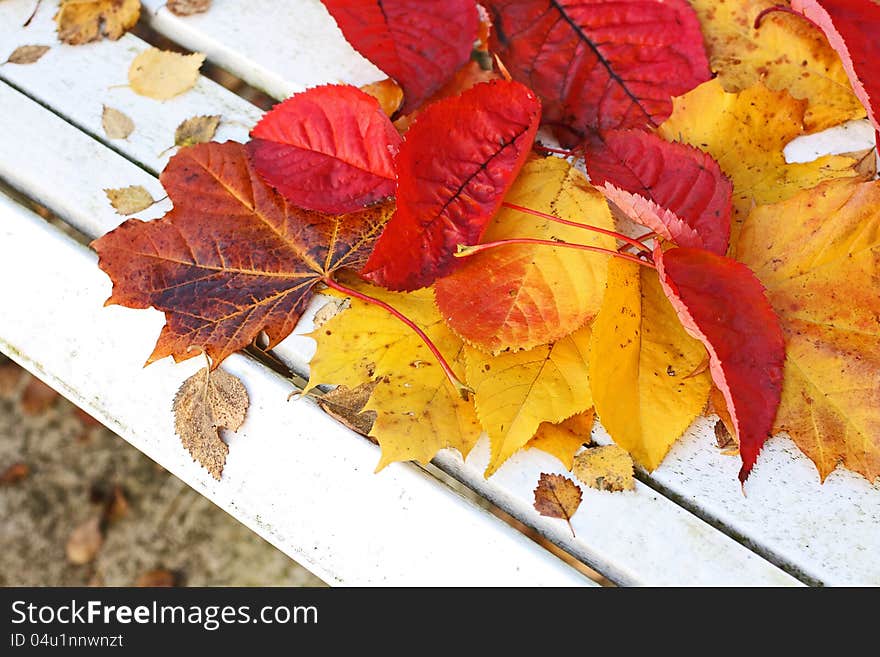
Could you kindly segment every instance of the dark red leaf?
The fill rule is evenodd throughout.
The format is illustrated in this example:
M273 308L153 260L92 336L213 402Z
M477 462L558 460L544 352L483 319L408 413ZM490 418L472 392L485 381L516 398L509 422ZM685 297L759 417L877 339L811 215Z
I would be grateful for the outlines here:
M711 77L697 16L686 0L489 0L484 3L492 15L494 27L491 44L513 77L534 89L544 105L544 123L553 126L563 146L572 147L591 131L658 125L672 112L671 96L683 94Z
M327 85L294 95L265 115L252 131L253 140L248 144L248 151L255 167L262 177L290 201L302 208L332 214L348 213L393 195L396 177L393 158L402 139L374 98L351 86Z
M856 95L865 107L869 118L876 130L880 131L880 76L876 70L880 59L880 4L871 0L793 0L790 7L815 23L825 34L830 44L839 55Z
M685 144L667 142L654 134L639 130L609 131L602 140L588 140L586 146L586 164L592 183L598 187L605 186L606 196L618 205L634 220L647 226L666 239L684 247L704 248L722 255L727 251L730 231L732 185L711 155Z
M416 108L450 78L469 59L478 33L479 19L475 0L322 0L352 46L401 86L404 91L404 103L400 111L404 115Z
M505 194L523 165L532 145L540 118L540 102L528 88L516 82L495 81L476 85L458 96L442 100L426 108L409 130L397 156L398 179L396 212L385 228L363 272L365 278L393 290L411 290L430 285L437 278L451 272L457 263L454 256L457 244L477 244L489 221L499 208Z
M778 319L766 298L763 286L748 267L729 258L700 249L677 248L664 252L657 247L654 256L662 286L687 332L706 346L710 359L709 367L713 380L723 394L739 440L742 465L739 475L740 481L744 482L755 463L759 452L771 431L781 396L785 355L785 343Z

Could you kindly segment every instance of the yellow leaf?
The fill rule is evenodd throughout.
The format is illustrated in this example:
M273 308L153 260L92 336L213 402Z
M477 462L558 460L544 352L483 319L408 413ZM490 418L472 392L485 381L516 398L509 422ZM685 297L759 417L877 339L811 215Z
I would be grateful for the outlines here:
M804 120L807 132L816 132L850 120L865 117L865 110L854 94L841 61L820 30L805 19L788 13L776 12L766 15L757 31L754 26L756 17L765 9L780 4L775 0L741 0L737 2L719 2L715 0L691 0L699 17L710 58L711 66L726 92L738 92L761 82L774 91L786 90L795 98L809 101Z
M116 213L125 216L131 215L146 209L153 205L155 201L147 190L139 185L116 189L105 189L104 191Z
M117 40L137 23L140 15L141 4L139 0L63 0L55 17L59 40L72 45L78 45L99 39L104 35L113 40Z
M778 430L785 430L816 464L823 479L840 463L874 481L880 474L880 182L834 181L805 192L778 204L755 209L744 225L737 257L752 268L767 288L768 297L779 317L788 342L782 399L776 422Z
M635 489L634 470L633 460L627 451L616 445L592 447L575 456L573 467L573 473L578 480L595 489L612 492L616 492Z
M606 279L607 256L572 249L541 245L510 245L492 249L469 257L453 274L436 283L437 304L451 327L470 344L495 354L506 349L528 349L553 342L579 329L594 318L600 307ZM610 230L615 228L605 197L588 184L586 177L564 160L552 157L533 160L527 163L504 201L555 216L566 220L589 224ZM613 250L616 246L614 238L551 221L504 207L488 227L481 241L486 242L521 237L586 244Z
M349 307L342 310L309 335L317 341L317 351L310 364L310 378L307 390L320 383L344 385L353 388L371 381L379 381L363 411L376 411L376 417L370 435L380 443L382 454L377 470L394 461L415 460L427 464L440 449L452 447L466 456L479 438L481 431L472 403L461 399L426 346L411 329L384 310L352 298ZM346 284L365 294L378 298L393 306L421 327L432 340L459 376L464 373L463 342L445 326L433 302L433 291L429 288L410 293L394 293L346 278Z
M657 273L627 261L614 260L609 264L608 285L602 309L594 324L590 355L590 378L593 398L599 419L616 443L625 449L645 468L652 471L659 465L671 446L705 408L709 393L710 379L706 371L694 375L707 355L701 343L687 335L662 290Z
M593 408L558 423L542 422L536 433L526 446L527 448L541 450L554 456L562 462L566 469L571 470L575 455L582 446L591 442L591 433L594 422L595 414Z
M515 452L526 445L534 435L542 422L560 422L591 407L588 356L591 328L585 327L551 345L545 345L527 351L509 352L493 356L470 347L466 348L467 380L474 390L477 415L490 438L491 456L485 475L490 476Z
M199 70L206 57L200 53L185 55L173 52L150 48L137 56L130 66L128 76L130 86L135 93L158 100L168 100L187 91L194 86L199 78Z
M734 214L731 233L731 245L735 245L741 224L753 206L772 203L789 198L801 189L813 187L824 180L854 176L854 159L840 156L827 156L808 163L786 164L783 148L793 139L803 133L803 118L806 101L795 100L784 91L774 92L759 84L738 93L726 93L718 79L704 83L684 96L674 99L674 112L659 128L659 133L667 140L688 143L711 154L734 185Z
M402 104L404 98L403 89L390 78L385 79L359 87L363 92L373 97L378 101L383 112L390 117L395 114Z

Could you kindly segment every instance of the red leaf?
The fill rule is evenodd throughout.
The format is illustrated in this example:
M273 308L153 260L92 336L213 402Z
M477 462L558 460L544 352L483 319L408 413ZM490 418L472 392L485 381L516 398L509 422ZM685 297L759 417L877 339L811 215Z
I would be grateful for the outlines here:
M332 214L352 212L374 202L393 195L396 177L393 159L402 139L374 98L353 87L328 85L294 95L267 113L251 132L253 139L248 145L248 152L259 174L290 201L301 208Z
M254 341L262 330L267 334L271 348L292 332L315 287L342 268L361 269L390 209L377 205L348 215L333 216L305 210L292 205L263 182L248 160L245 146L236 142L209 143L182 149L167 165L160 178L175 207L160 220L145 222L133 218L91 244L99 254L99 265L113 279L113 292L108 302L135 308L153 307L166 313L166 322L149 363L169 355L180 361L206 352L215 368L223 359Z
M876 130L880 131L880 77L877 73L877 65L880 60L880 4L871 0L792 0L791 7L817 25L825 34L830 44L838 53L852 85L854 92L866 109L869 119Z
M777 317L765 296L763 286L748 267L733 260L701 249L677 248L664 252L657 247L654 256L662 286L687 332L706 346L710 359L710 371L714 381L723 394L739 440L742 463L739 478L744 483L755 463L759 452L771 431L781 396L785 347L782 331Z
M658 125L672 112L671 97L683 94L711 77L697 16L686 0L488 0L485 4L492 15L494 26L491 44L513 77L533 88L544 104L544 123L553 126L561 142L568 148L577 143L590 131Z
M457 263L454 255L457 245L477 243L525 161L533 142L540 118L540 103L531 91L517 82L496 81L477 85L458 96L442 100L426 108L409 130L397 156L398 178L396 213L388 223L363 271L364 278L394 290L411 290L430 285L437 278L451 272Z
M654 134L637 130L609 131L602 140L588 140L586 146L586 164L592 183L600 188L604 184L607 197L619 206L634 220L645 225L678 246L701 248L723 255L727 250L730 231L732 185L711 155L685 144L667 142Z
M420 105L458 70L470 57L480 24L475 0L323 0L324 4L336 21L349 43L403 88L405 97L400 112L405 115Z

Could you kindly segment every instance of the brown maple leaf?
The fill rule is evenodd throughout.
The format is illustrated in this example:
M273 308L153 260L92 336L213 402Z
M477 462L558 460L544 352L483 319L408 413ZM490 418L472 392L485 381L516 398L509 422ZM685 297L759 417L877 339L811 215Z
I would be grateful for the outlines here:
M170 355L179 361L206 352L214 368L231 354L252 343L265 330L271 349L292 331L318 284L329 281L338 269L362 267L390 212L389 205L374 206L348 215L334 216L295 208L268 186L251 166L243 144L230 142L201 144L182 150L171 160L160 178L175 208L158 221L129 220L92 244L100 257L100 266L114 281L113 293L107 303L137 308L154 307L165 312L167 321L148 363Z
M571 522L571 518L579 508L582 498L582 492L579 486L566 477L559 475L542 473L537 487L534 492L535 497L534 508L543 516L563 519L567 522L574 537L575 533Z

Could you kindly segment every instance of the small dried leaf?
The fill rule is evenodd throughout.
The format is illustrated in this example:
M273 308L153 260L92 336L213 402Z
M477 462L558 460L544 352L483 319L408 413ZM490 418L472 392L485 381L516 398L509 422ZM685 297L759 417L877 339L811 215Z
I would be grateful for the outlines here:
M14 463L5 469L0 475L0 485L13 485L23 480L29 476L30 472L30 468L26 463L18 462L19 463Z
M130 505L121 486L115 485L111 494L105 506L104 513L104 520L108 522L115 522L121 519L127 515L130 509Z
M330 298L327 303L320 308L314 315L313 323L315 329L319 328L341 312L350 307L350 300L346 298L342 299Z
M595 489L606 491L617 491L632 490L636 487L633 474L634 467L632 458L624 449L616 445L609 445L591 448L577 455L574 460L573 473L581 482Z
M100 39L102 35L116 41L139 20L141 5L140 0L63 0L55 17L59 39L67 44L78 45Z
M125 139L135 130L135 125L131 118L120 111L105 105L103 108L102 119L102 126L109 139Z
M736 444L733 436L723 421L719 419L714 426L714 433L716 441L716 447L723 449Z
M318 398L318 403L323 410L349 428L367 437L370 432L377 415L375 411L363 411L363 410L379 381L373 381L351 388L341 385Z
M166 7L174 14L180 16L187 16L207 11L211 5L211 0L167 0Z
M9 397L13 396L18 387L23 371L15 362L0 362L0 397Z
M536 433L525 447L538 449L554 456L560 460L569 471L572 467L575 455L582 446L591 443L591 432L595 417L595 412L592 408L559 423L542 422Z
M66 553L68 561L75 565L83 565L93 561L102 546L104 537L101 528L101 520L100 516L94 516L75 528L71 533L66 544Z
M218 115L204 115L200 116L195 116L185 120L178 126L175 132L175 145L179 147L185 147L200 143L205 143L212 140L220 123L221 117Z
M574 536L574 531L570 521L571 517L577 512L582 499L582 490L571 480L561 475L541 473L537 488L533 491L535 496L534 507L542 516L564 519L568 524Z
M155 203L150 193L142 186L137 185L116 189L104 189L105 193L116 213L120 215L127 216L145 210Z
M135 587L175 587L178 583L178 578L176 574L170 571L163 569L155 569L141 574L137 579L135 583Z
M137 94L158 100L168 100L187 91L193 87L199 78L199 69L206 58L201 52L187 55L151 48L136 56L130 67L128 77L131 88Z
M175 429L183 444L193 457L207 469L216 480L220 479L229 449L225 442L219 437L218 429L222 427L236 432L244 421L249 402L246 388L238 378L220 369L210 372L207 366L187 379L181 386L174 399L173 408L175 419Z
M20 404L21 410L24 415L31 416L39 415L47 410L52 406L59 396L56 391L35 377L31 377L23 393Z
M34 63L40 59L44 54L50 50L50 46L40 45L25 45L19 47L14 50L7 60L7 63L23 65Z

